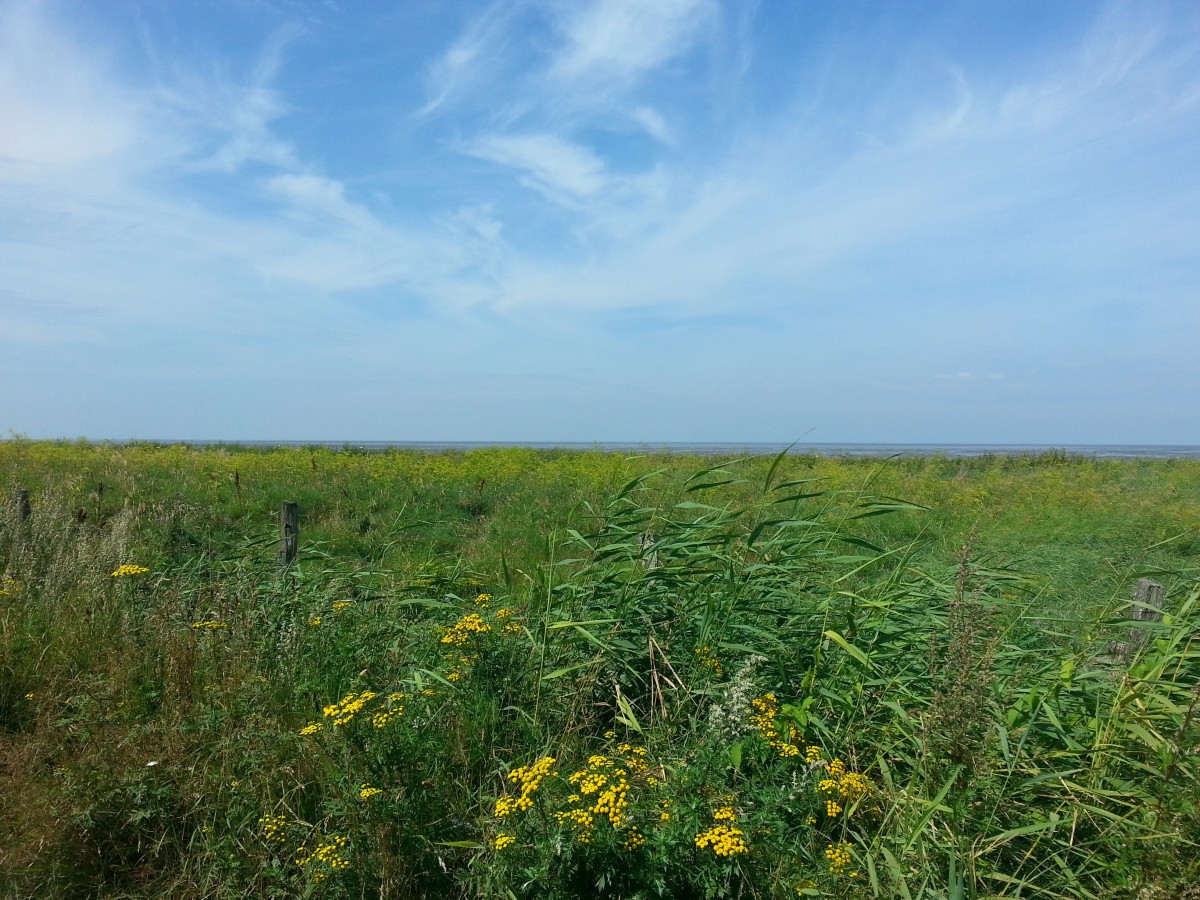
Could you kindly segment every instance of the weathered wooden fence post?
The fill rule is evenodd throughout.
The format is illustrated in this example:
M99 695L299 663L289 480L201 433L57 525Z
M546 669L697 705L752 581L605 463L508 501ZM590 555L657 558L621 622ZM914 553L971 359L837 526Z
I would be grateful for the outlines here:
M643 567L649 570L660 566L660 562L658 553L655 547L659 539L659 535L653 532L648 531L639 534L639 541L640 561Z
M297 555L299 532L299 519L297 502L287 501L282 504L280 514L280 538L278 554L278 564L281 568L285 568L293 563Z
M1135 621L1158 621L1162 619L1163 585L1146 578L1138 579L1136 584L1130 618ZM1149 631L1135 628L1131 640L1131 648L1135 648L1146 643L1149 638Z
M28 489L18 488L16 492L16 501L18 521L22 523L26 521L31 514L31 506Z

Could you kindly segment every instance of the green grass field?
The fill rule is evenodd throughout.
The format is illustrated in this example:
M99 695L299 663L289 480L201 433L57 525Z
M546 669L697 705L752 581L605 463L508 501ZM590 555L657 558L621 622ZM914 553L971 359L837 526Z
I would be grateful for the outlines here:
M867 460L794 456L729 460L507 449L438 453L85 445L14 440L0 443L5 500L0 526L0 892L9 897L641 897L1174 898L1200 895L1200 687L1200 461L1103 461L1065 456ZM300 557L285 569L277 565L278 509L287 500L301 509ZM1140 577L1164 585L1163 620L1130 626L1132 589ZM23 518L16 489L29 491L31 514Z

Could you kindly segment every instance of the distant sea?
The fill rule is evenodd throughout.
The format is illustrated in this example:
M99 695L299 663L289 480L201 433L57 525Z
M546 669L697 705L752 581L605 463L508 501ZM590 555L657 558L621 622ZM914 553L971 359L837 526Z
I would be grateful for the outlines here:
M775 455L791 446L790 453L840 457L943 456L957 458L991 455L1006 456L1028 456L1055 453L1103 459L1167 459L1200 458L1200 445L1013 444L902 444L880 443L786 443L654 442L535 442L341 441L228 441L180 440L138 442L161 444L184 444L196 446L236 446L252 448L291 447L317 447L363 451L384 451L392 449L407 449L431 452L472 450L493 447L520 447L550 450L598 451L628 454L667 454L721 457L736 456Z

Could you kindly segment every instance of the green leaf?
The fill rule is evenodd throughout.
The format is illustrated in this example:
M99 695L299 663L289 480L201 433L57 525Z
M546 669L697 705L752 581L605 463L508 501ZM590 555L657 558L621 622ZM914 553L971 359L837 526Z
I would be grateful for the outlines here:
M832 630L827 630L822 633L827 638L832 640L844 649L849 655L867 669L873 668L869 660L863 652L855 647L837 632Z

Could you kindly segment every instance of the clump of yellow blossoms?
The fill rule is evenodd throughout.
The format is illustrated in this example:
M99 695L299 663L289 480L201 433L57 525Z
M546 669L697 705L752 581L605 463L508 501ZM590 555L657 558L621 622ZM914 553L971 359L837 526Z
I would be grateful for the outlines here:
M502 850L509 846L511 846L516 840L515 836L504 833L498 833L493 840L493 847L497 850Z
M473 634L481 634L491 631L491 625L485 622L478 613L472 613L464 616L442 636L440 643L458 646L463 646L468 642Z
M835 844L828 845L824 852L829 864L829 871L836 875L843 874L853 861L849 851L850 845L843 840Z
M515 798L503 797L496 801L495 815L502 817L514 811L525 812L533 806L532 796L537 790L545 778L553 777L557 774L553 769L556 758L547 756L539 759L529 766L524 766L511 770L508 774L508 780L515 784L520 792Z
M322 617L318 615L312 617L308 619L306 624L310 627L316 627L321 625L322 621Z
M594 828L598 822L606 822L615 831L628 830L623 845L626 850L636 850L645 843L645 838L636 827L630 825L630 808L634 788L631 780L649 768L646 748L623 743L617 746L615 755L611 756L596 754L589 757L586 766L572 773L567 781L578 790L566 799L570 807L553 814L559 824L571 827L579 843L586 844L592 841ZM661 806L660 821L670 821L670 815L666 810L670 800L663 800ZM645 782L650 785L657 783L657 779L646 777Z
M205 620L192 622L190 628L198 630L207 629L211 630L218 629L223 629L228 627L227 623L219 620Z
M360 785L359 795L360 799L367 800L382 793L382 789L365 784Z
M749 853L750 848L744 839L744 831L720 823L695 836L694 843L700 849L711 848L712 852L718 856L728 858L742 854Z
M151 570L147 567L131 564L122 564L116 570L111 573L111 577L117 578L119 577L134 576L148 573Z
M476 596L474 603L479 607L483 609L486 609L490 607L490 603L493 597L490 593L481 593Z
M794 726L788 725L788 740L781 739L775 720L778 713L778 699L774 693L766 693L752 700L749 720L771 747L777 751L781 757L787 758L800 756L801 750L797 743L798 733Z
M700 665L712 671L716 676L720 677L724 675L723 667L711 647L706 646L694 648L694 652Z
M15 595L21 592L21 587L18 582L10 578L0 579L0 596Z
M289 821L285 815L276 815L267 813L258 820L258 824L263 837L267 841L280 843L285 842Z
M308 736L317 733L323 729L323 723L318 721L317 722L313 722L300 729L299 734L303 736Z
M339 871L349 868L350 862L343 854L348 842L345 837L334 835L318 844L311 852L303 845L296 850L296 862L301 868L312 866L312 881L319 882Z
M820 779L817 784L817 792L824 796L825 813L830 817L835 817L843 811L845 803L853 804L868 794L872 788L871 781L859 773L847 771L845 764L838 758L826 764L827 777Z
M352 606L353 606L353 601L343 600L341 601L336 601L331 605L331 609L336 612L340 612Z
M366 704L378 695L374 692L367 690L360 693L350 693L337 703L326 706L323 710L325 716L333 718L335 726L342 726L349 723L357 713L361 711Z

